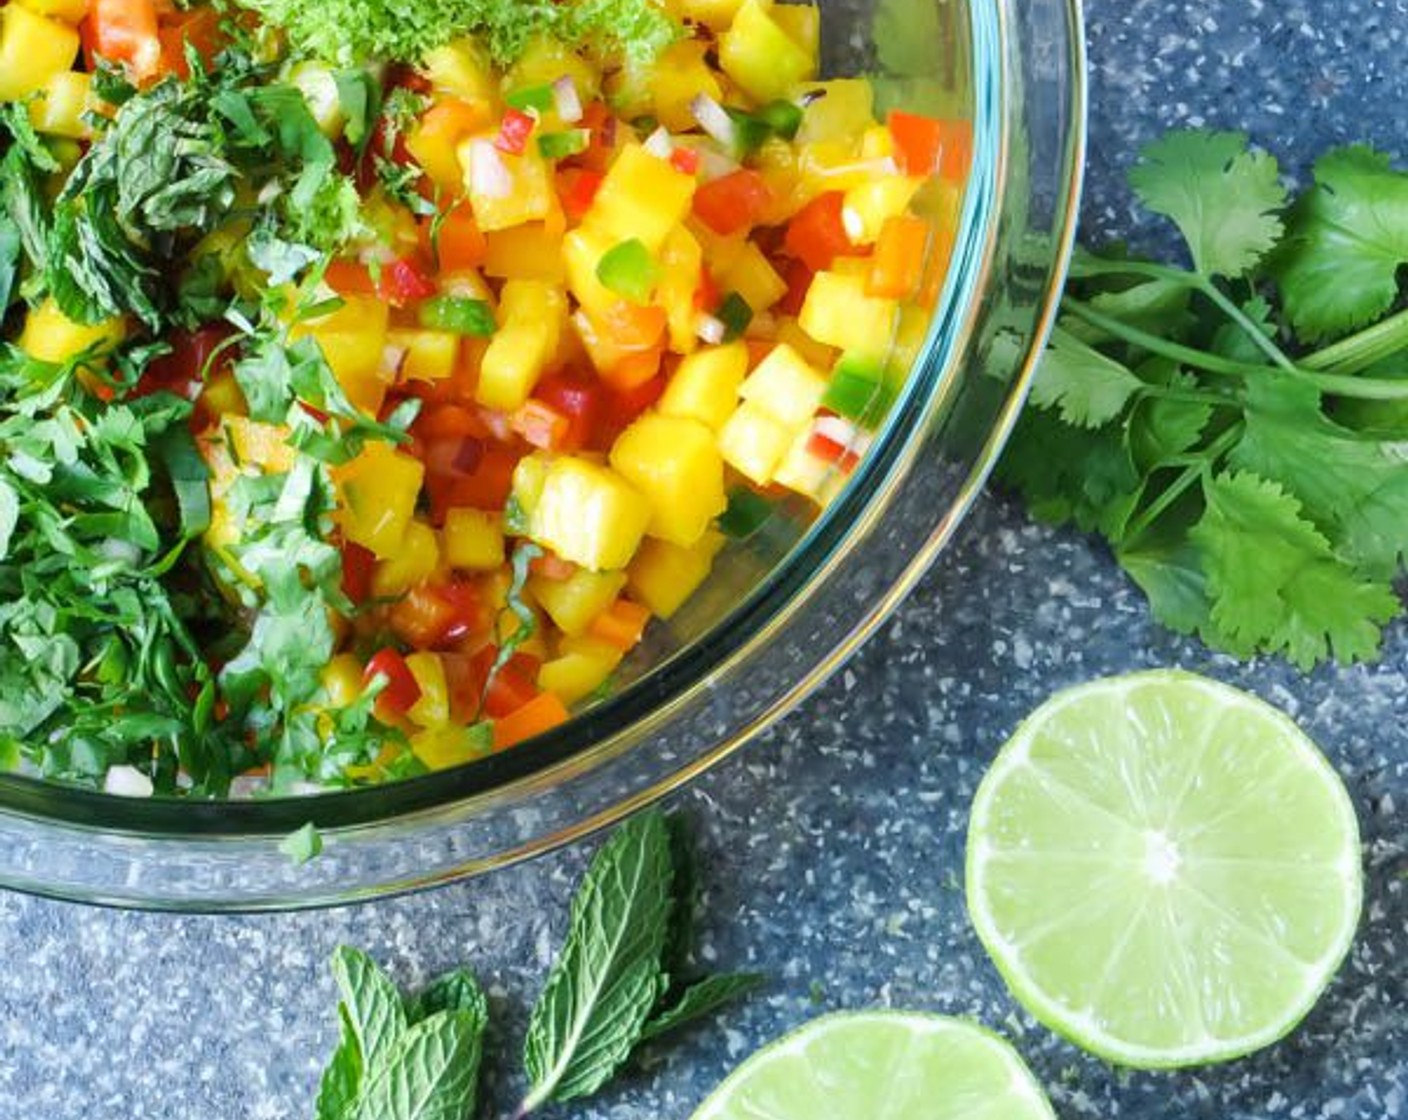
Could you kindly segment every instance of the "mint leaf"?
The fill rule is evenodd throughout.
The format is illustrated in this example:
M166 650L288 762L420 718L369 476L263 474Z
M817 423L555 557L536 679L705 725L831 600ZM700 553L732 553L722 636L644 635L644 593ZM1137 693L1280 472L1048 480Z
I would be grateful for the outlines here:
M1187 243L1197 271L1206 275L1239 276L1255 265L1276 244L1284 228L1276 213L1285 203L1286 194L1278 179L1277 161L1263 150L1249 149L1246 134L1200 130L1171 131L1142 150L1140 162L1130 171L1130 183L1146 207L1175 221Z
M1390 584L1364 577L1334 553L1327 539L1302 514L1300 503L1277 484L1247 472L1222 474L1204 484L1207 509L1189 537L1200 550L1212 605L1211 621L1227 648L1245 657L1259 650L1284 654L1304 670L1329 655L1346 662L1371 659L1378 651L1382 624L1395 616L1400 606Z
M296 865L305 864L321 853L323 846L322 838L313 822L307 822L297 830L285 837L278 845L280 851Z
M488 1024L489 1015L487 999L475 975L468 968L456 968L437 977L418 993L408 1006L408 1019L415 1023L441 1011L452 1010L469 1012L484 1026Z
M332 965L334 976L342 995L342 1003L348 1023L357 1042L365 1070L376 1071L383 1067L397 1042L407 1030L407 1018L401 997L394 984L366 953L345 945L335 949Z
M745 993L755 990L764 983L764 976L756 973L730 973L709 976L687 987L676 1003L654 1015L644 1026L640 1036L642 1041L652 1039L709 1015Z
M1368 323L1391 308L1398 294L1397 270L1408 261L1408 173L1391 168L1389 157L1363 145L1329 151L1317 161L1314 172L1316 183L1293 212L1285 246L1273 262L1272 272L1280 287L1288 320L1303 339L1314 341L1334 336Z
M1096 428L1108 423L1121 413L1133 395L1143 387L1143 383L1125 366L1088 345L1061 327L1057 327L1037 369L1031 391L1032 402L1039 408L1058 410L1063 420L1073 426Z
M371 1065L352 1116L353 1120L468 1120L474 1108L478 1078L478 1052L483 1024L469 1011L441 1011L414 1025L398 1037L379 1065Z
M356 1036L343 1005L339 1007L341 1030L339 1043L323 1072L315 1105L315 1120L351 1120L363 1073L362 1059Z
M549 1101L564 1101L594 1093L626 1061L666 984L660 961L672 908L670 838L664 817L656 810L637 815L616 831L595 857L573 902L568 937L532 1014L523 1058L532 1087L520 1111L528 1112Z

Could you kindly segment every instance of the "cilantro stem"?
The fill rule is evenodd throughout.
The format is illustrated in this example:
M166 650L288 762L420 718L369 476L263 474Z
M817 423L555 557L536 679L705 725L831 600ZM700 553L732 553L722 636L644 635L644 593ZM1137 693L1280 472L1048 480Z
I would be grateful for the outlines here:
M1230 407L1240 407L1240 402L1228 395L1219 391L1171 387L1147 383L1140 391L1140 395L1170 402L1191 404Z
M1239 422L1230 427L1193 459L1180 475L1136 518L1129 523L1123 537L1122 545L1126 547L1147 532L1160 517L1196 482L1240 439L1244 425Z
M1127 342L1185 365L1213 373L1243 377L1265 377L1269 371L1266 365L1241 362L1206 351L1176 343L1129 325L1068 296L1062 303L1064 311ZM1291 364L1281 369L1286 374L1313 386L1323 393L1347 398L1379 401L1408 400L1408 380L1374 379L1313 371Z
M1408 308L1357 333L1303 357L1299 362L1304 368L1347 375L1356 373L1370 367L1408 347Z

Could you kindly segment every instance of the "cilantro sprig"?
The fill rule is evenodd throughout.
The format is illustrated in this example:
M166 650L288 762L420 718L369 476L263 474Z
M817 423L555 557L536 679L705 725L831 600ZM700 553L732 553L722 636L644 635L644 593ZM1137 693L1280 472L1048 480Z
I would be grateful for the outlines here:
M999 476L1022 493L1036 516L1100 533L1147 597L1159 621L1237 655L1283 654L1305 670L1328 658L1349 662L1375 657L1384 626L1403 611L1393 587L1408 553L1408 476L1402 449L1408 441L1408 320L1399 274L1408 257L1408 174L1366 147L1331 150L1316 163L1314 186L1289 201L1274 159L1237 133L1176 131L1146 148L1130 179L1145 208L1174 221L1188 247L1192 268L1109 255L1077 254L1058 327L1036 377L1029 407L999 468Z

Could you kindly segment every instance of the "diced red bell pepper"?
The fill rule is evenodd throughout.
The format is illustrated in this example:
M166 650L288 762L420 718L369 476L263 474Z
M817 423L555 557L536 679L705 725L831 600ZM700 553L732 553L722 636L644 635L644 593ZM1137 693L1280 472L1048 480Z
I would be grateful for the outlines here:
M670 163L678 171L686 175L696 175L700 166L700 156L696 150L685 147L677 147L672 150L670 157Z
M499 132L493 143L495 148L507 154L522 155L537 124L536 119L529 114L514 108L507 108Z
M587 445L597 421L601 406L601 387L598 381L568 374L557 374L546 377L539 382L534 391L534 397L551 407L567 420L567 426L561 437L559 450L567 451L578 450Z
M584 108L583 117L578 126L589 131L590 139L586 150L573 158L573 162L581 167L604 174L614 160L618 128L616 118L604 102L597 100L588 103Z
M388 647L379 651L370 658L364 670L364 680L368 685L379 677L384 677L387 683L377 698L377 706L397 715L405 715L421 698L421 689L403 656L395 649Z
M453 404L441 404L425 408L411 426L411 433L428 442L434 442L469 438L486 439L490 433L477 411L469 406Z
M184 79L191 77L187 59L187 45L193 48L203 63L206 71L210 70L213 60L225 43L225 37L221 30L222 16L214 7L201 6L187 11L177 11L159 18L158 34L162 49L161 72L173 73Z
M375 554L361 545L351 542L346 542L341 546L342 566L341 590L353 604L360 605L370 597L373 573L376 562Z
M891 109L886 121L894 144L894 157L901 174L916 176L938 175L953 182L960 182L966 177L972 153L972 127L970 122L959 120L942 120Z
M709 269L706 267L701 269L699 284L694 294L693 305L696 310L706 313L711 313L717 309L722 299L722 294Z
M440 645L451 624L453 607L429 585L420 584L412 588L394 603L387 613L387 621L392 631L409 646L421 650L432 649Z
M538 693L536 682L539 660L521 652L515 654L493 676L493 680L488 679L494 662L498 655L498 647L490 645L483 648L475 656L482 673L481 681L488 681L487 688L481 683L484 714L495 719L502 718L532 700Z
M438 288L417 263L407 258L398 258L382 266L379 282L380 294L395 307L426 299L436 294Z
M806 445L807 452L825 462L835 465L843 471L850 471L859 461L859 456L848 447L822 433L813 431L809 436Z
M792 219L787 228L784 244L789 253L800 260L815 272L829 270L836 256L843 255L851 250L851 243L842 220L844 197L843 192L831 191L819 195L804 206Z
M779 269L783 278L787 285L787 291L776 306L778 311L786 315L799 316L815 274L805 262L799 259L789 258L779 264Z
M562 449L563 441L570 427L570 420L550 405L540 400L530 399L510 416L510 422L513 430L523 437L526 442L539 449L555 451Z
M138 397L165 390L192 400L198 395L204 383L203 374L212 357L233 332L228 326L213 324L192 331L177 329L169 333L166 340L171 347L171 351L154 359L145 369L131 396Z
M86 53L124 66L132 78L140 84L158 76L162 72L163 52L160 36L156 0L90 0L87 14L79 27Z
M765 181L758 172L747 168L740 169L701 185L693 195L693 209L696 216L716 233L726 236L749 229L756 224L770 203L771 193Z
M558 171L556 178L556 188L565 216L574 221L580 221L590 208L604 179L602 172L584 168L570 167Z
M473 470L434 471L429 468L436 454L432 445L427 454L427 473L425 486L430 502L432 520L440 524L450 508L469 507L495 512L502 510L512 489L513 474L521 455L509 450L492 446L485 447Z

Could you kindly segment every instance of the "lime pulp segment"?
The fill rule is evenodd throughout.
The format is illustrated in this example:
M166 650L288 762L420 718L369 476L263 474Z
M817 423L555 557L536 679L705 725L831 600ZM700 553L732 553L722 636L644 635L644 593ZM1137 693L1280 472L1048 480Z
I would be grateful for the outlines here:
M1049 1102L1016 1052L997 1035L961 1020L923 1013L873 1011L835 1014L816 1019L755 1054L729 1076L695 1113L693 1120L1055 1120Z
M1357 820L1343 784L1318 749L1287 716L1253 696L1191 673L1157 671L1095 681L1057 694L1027 719L1003 748L978 789L969 823L967 901L977 932L1014 994L1042 1023L1113 1062L1136 1067L1182 1067L1240 1056L1281 1038L1307 1014L1348 951L1359 917L1362 889Z

